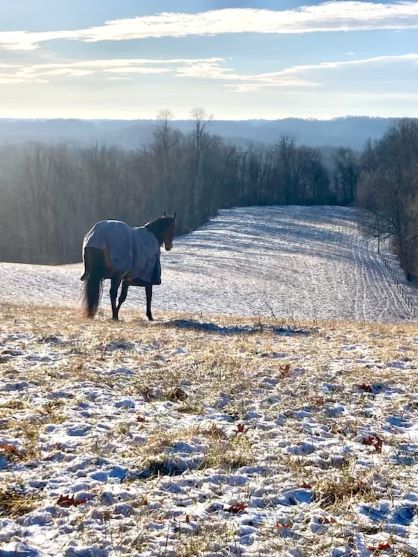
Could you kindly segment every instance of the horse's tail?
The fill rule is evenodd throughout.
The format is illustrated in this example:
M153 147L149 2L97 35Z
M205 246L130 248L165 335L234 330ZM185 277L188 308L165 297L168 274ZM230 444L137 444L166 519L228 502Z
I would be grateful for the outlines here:
M105 263L103 251L93 248L86 248L84 253L85 267L85 272L82 278L84 280L83 297L83 303L86 316L90 318L94 317L98 309L102 292L102 284L105 274Z

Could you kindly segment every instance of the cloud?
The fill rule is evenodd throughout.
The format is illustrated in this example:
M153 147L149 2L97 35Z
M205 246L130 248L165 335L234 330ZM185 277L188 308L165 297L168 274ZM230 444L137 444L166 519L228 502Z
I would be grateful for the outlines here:
M194 65L186 66L177 70L178 74L185 77L211 79L223 81L227 88L236 92L245 92L258 90L266 88L277 88L314 87L321 86L324 76L334 70L347 70L361 68L366 68L370 71L385 68L391 65L398 67L401 63L418 64L418 53L409 53L401 55L389 55L360 59L326 62L315 64L297 65L274 72L267 72L255 74L239 74L216 61L207 62L203 61Z
M327 80L327 75L333 71L365 68L372 75L373 70L387 71L390 66L396 70L402 64L418 65L418 52L400 55L384 56L292 66L278 71L246 74L240 73L228 66L225 58L215 57L209 58L137 59L106 59L61 63L48 63L28 65L16 64L0 64L0 84L33 83L47 83L60 78L81 78L92 76L115 80L129 80L138 75L153 74L192 79L217 81L231 91L238 92L246 92L270 88L284 88L317 87ZM410 75L415 75L411 68Z
M318 84L314 81L305 79L297 75L297 72L292 72L291 69L276 72L253 74L240 74L218 62L212 61L210 62L205 61L178 68L177 74L182 77L217 80L226 83L230 89L243 91L247 87L253 89L259 89L265 87L280 87L315 86Z
M43 42L60 39L78 40L87 42L114 41L149 38L203 36L231 33L255 33L290 34L321 32L369 30L385 29L400 30L418 28L418 1L396 2L391 4L345 0L327 2L310 6L305 6L292 10L275 10L244 8L221 9L197 13L188 13L166 12L149 16L111 20L102 25L89 28L69 31L31 32L24 31L0 32L0 45L8 49L30 50L37 48Z
M14 31L12 32L0 32L0 47L11 50L33 50L39 47L40 43L61 39L80 39L80 31L65 31L43 32Z
M407 53L409 54L395 55L386 55L367 58L328 62L323 62L316 64L298 65L276 72L267 75L275 76L280 75L294 76L311 72L315 72L323 70L328 70L361 67L382 67L392 63L410 62L414 63L418 62L418 53Z
M254 74L241 74L226 65L226 60L219 57L198 59L185 59L181 58L167 59L105 59L60 63L47 63L27 65L17 64L6 64L0 67L0 84L28 83L35 82L47 83L59 78L82 78L90 76L101 76L106 79L130 79L136 75L167 74L173 77L206 80L215 80L226 85L232 89L241 90L248 88L303 86L315 86L316 82L299 77L298 71L284 70L278 72Z
M184 75L194 67L215 67L223 62L223 58L191 59L176 58L170 59L123 59L103 59L73 62L31 64L0 64L0 84L7 84L41 82L46 84L55 78L82 78L88 76L102 76L108 79L128 79L137 74L168 74L179 75L184 71Z

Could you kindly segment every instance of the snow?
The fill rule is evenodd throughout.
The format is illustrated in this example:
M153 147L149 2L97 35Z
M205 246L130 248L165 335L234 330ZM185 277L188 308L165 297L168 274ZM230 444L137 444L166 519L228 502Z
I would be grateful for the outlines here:
M162 285L154 289L153 307L157 310L264 316L299 319L328 319L386 321L416 320L418 316L418 292L406 280L394 256L388 250L378 253L376 242L361 235L356 224L356 213L354 209L337 207L252 207L220 211L219 215L206 225L194 232L176 239L174 248L170 253L162 252ZM0 301L18 303L36 302L49 305L76 306L80 299L80 286L81 264L55 267L0 263L3 287L0 293ZM144 290L131 286L125 307L137 308L142 315L145 311ZM110 305L106 291L101 306L109 315Z
M163 254L163 287L154 290L161 309L188 310L189 314L168 314L151 324L126 309L124 323L114 323L106 319L82 320L74 309L79 283L80 266L44 267L2 264L3 296L18 285L12 300L22 305L0 305L0 556L77 557L192 557L345 556L368 557L378 554L418 555L418 397L415 384L418 365L418 332L410 302L416 292L404 282L394 256L377 254L372 243L359 236L350 208L244 208L223 212L207 226L175 242L177 253ZM319 322L319 316L351 319L350 323ZM363 323L373 319L399 321L388 325ZM36 301L57 305L54 309L32 305ZM309 324L294 321L298 317L315 319ZM272 315L287 317L281 325L274 319ZM223 312L233 314L230 318L212 315ZM253 315L247 319L234 317L238 313ZM219 296L203 295L219 288ZM130 307L138 307L134 295Z
M287 329L285 333L266 323L262 330L250 322L240 323L206 319L207 329L175 327L176 320L157 323L128 321L122 325L99 319L86 325L70 310L34 309L31 317L24 307L3 310L0 355L5 354L0 374L0 495L5 488L35 499L34 509L8 516L0 496L0 555L68 556L183 555L188 547L191 555L255 557L273 555L345 555L372 556L370 548L385 544L413 555L418 541L417 443L418 401L415 387L418 362L418 337L416 328L390 329L362 325Z

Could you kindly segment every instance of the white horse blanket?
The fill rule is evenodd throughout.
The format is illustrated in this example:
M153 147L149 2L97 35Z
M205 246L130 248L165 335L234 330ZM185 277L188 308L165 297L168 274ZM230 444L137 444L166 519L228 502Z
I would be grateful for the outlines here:
M92 229L85 235L83 243L83 258L85 248L90 247L108 251L112 267L121 273L126 278L132 279L149 284L157 285L161 284L160 247L157 239L154 234L144 227L131 227L124 222L113 220L107 220L96 223Z

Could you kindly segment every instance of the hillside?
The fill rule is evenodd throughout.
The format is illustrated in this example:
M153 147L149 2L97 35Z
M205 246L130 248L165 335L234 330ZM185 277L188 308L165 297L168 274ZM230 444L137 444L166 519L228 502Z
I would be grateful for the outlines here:
M407 282L394 256L387 250L378 254L376 242L361 235L356 224L356 213L354 209L337 207L252 207L222 211L211 222L190 234L176 238L172 252L162 254L162 285L154 289L153 305L157 312L163 310L273 317L291 319L326 319L388 321L416 320L418 316L418 291ZM0 263L3 287L0 291L0 302L30 303L77 307L80 294L82 265L54 267ZM129 292L126 306L144 315L144 289L132 287ZM106 286L101 308L110 316L110 304ZM120 311L122 319L125 307Z
M418 344L416 290L407 284L391 252L377 253L375 242L359 234L354 209L331 207L252 207L223 211L207 225L190 234L176 239L173 251L162 255L163 285L155 289L155 322L146 322L142 288L132 288L120 323L111 322L107 292L97 319L87 322L79 310L81 264L55 267L1 263L0 323L0 557L110 557L138 555L144 557L307 557L369 557L382 554L418 556L418 495L416 483L418 468L418 397L416 387Z
M359 150L363 148L367 139L379 139L389 127L396 122L397 118L349 117L327 120L308 120L297 118L287 118L279 120L246 120L238 121L214 120L210 125L210 132L240 145L257 144L270 144L276 142L283 135L291 136L299 143L315 147L325 146L334 147L344 146ZM66 119L36 120L0 119L0 143L17 143L29 141L62 142L73 142L83 144L91 144L95 143L121 146L128 149L137 148L150 141L158 122L154 120L86 120ZM184 132L192 130L192 122L187 120L172 120L172 126Z
M321 323L200 316L164 313L156 323L138 322L136 313L126 312L124 324L101 319L86 323L74 310L0 305L0 555L85 557L150 556L210 557L327 556L417 555L418 539L417 503L418 409L416 382L418 355L418 330L416 325L381 325L326 322Z

